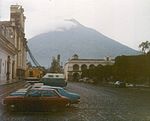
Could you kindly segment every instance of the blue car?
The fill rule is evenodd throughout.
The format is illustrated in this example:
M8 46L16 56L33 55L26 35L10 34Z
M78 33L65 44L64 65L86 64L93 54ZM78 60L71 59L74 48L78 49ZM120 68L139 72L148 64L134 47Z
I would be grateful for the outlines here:
M27 89L20 89L14 92L10 93L10 96L25 96L26 92L27 94Z
M80 102L80 95L79 94L70 92L66 90L61 87L57 87L42 85L44 86L37 87L33 87L36 88L49 89L55 89L61 96L65 96L66 97L70 100L70 104L76 104Z

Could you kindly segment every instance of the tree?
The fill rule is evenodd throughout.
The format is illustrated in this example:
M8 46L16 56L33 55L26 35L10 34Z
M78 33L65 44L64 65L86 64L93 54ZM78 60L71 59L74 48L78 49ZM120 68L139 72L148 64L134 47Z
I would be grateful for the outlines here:
M148 55L138 55L136 56L120 56L116 57L115 62L114 68L115 72L115 75L117 79L124 80L127 82L135 84L138 83L149 83L150 85L150 63L149 59L150 61L150 56Z
M89 77L89 69L86 69L82 70L81 78L88 77Z
M62 71L62 67L60 65L60 54L59 56L58 54L57 59L54 57L53 57L50 69L51 74L52 73L61 73Z
M139 45L139 49L140 47L142 51L144 54L147 54L145 53L150 51L150 42L148 41L145 42L143 42Z

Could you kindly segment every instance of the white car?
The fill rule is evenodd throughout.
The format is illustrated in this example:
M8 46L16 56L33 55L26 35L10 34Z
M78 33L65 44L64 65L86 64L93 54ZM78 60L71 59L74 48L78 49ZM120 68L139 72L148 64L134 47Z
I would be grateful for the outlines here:
M115 87L126 87L126 83L123 81L117 81L114 83Z

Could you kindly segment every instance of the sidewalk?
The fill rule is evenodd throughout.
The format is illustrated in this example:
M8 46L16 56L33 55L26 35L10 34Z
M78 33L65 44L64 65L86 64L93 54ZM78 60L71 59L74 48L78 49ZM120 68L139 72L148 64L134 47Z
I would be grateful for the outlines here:
M1 81L3 80L0 80L0 86L8 85L19 82L24 81L22 80L9 80L8 82L5 80Z

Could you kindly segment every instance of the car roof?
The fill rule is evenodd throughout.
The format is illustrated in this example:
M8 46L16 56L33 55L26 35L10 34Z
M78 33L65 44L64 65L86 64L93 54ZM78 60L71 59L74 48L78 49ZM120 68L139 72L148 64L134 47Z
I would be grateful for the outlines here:
M58 87L52 86L43 85L43 86L40 87L42 88L46 88L59 89L64 89L62 87Z
M64 78L64 74L60 73L49 73L45 74L42 78Z
M25 88L21 89L20 89L15 92L27 92L27 89Z
M37 88L42 89L64 89L62 87L58 87L45 85L41 85L43 86L33 86L32 90L33 89L39 89Z
M45 88L34 88L29 90L40 90L38 91L43 90L49 90L53 91L59 95L60 96L61 96L55 89L47 88L43 89Z
M34 89L39 88L45 88L58 89L64 89L61 87L53 86L43 85L43 83L35 83L32 87L32 89L36 88Z
M55 91L55 89L49 88L33 88L29 90L50 90Z

